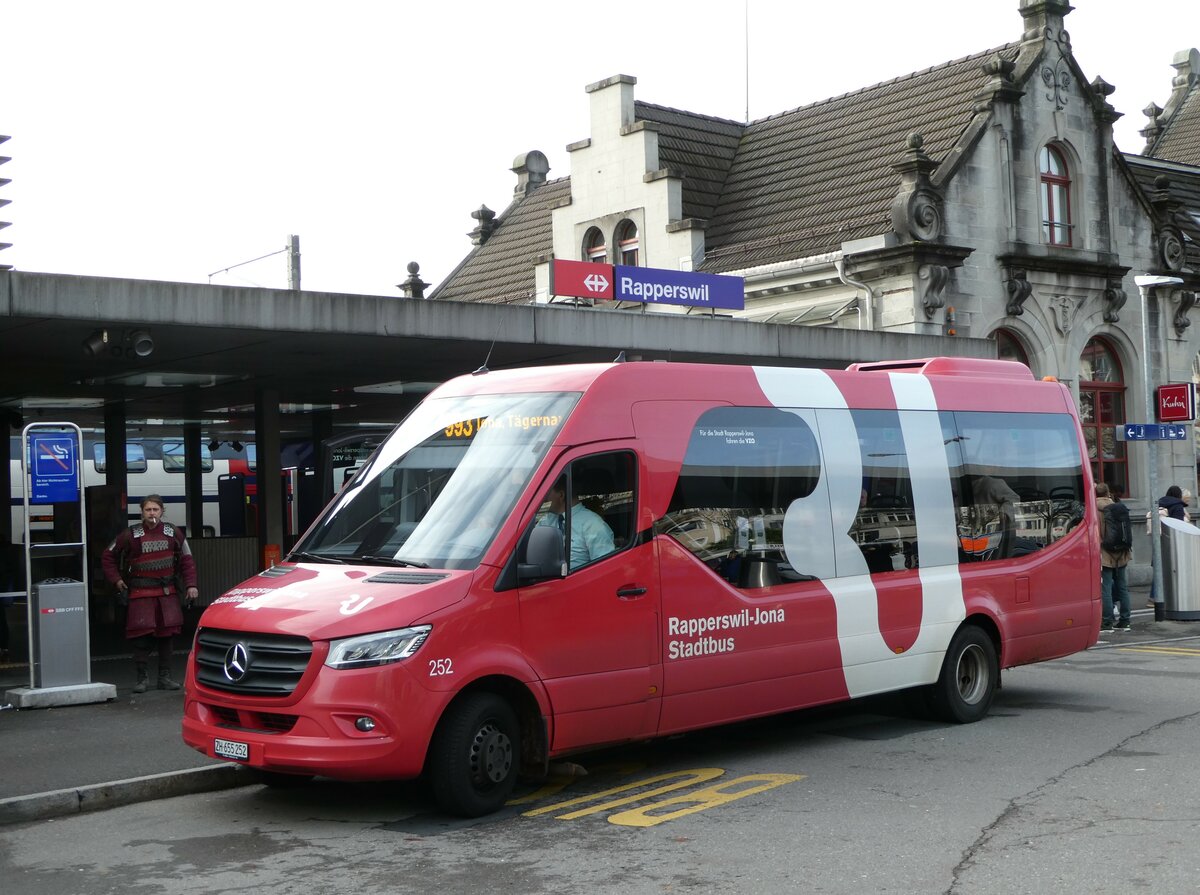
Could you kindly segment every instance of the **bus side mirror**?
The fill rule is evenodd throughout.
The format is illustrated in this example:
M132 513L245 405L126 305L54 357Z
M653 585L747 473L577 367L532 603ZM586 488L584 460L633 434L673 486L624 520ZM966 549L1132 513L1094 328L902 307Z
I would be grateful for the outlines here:
M564 549L562 532L554 526L535 526L530 532L525 552L525 562L519 563L517 569L518 580L522 582L548 578L561 577L565 576L564 559Z

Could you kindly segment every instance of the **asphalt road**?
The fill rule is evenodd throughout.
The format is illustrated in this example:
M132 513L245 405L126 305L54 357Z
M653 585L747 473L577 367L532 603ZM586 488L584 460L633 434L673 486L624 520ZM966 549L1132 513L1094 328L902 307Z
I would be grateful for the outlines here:
M136 804L103 812L0 828L0 886L7 895L119 893L405 893L409 892L640 893L1063 893L1196 892L1200 878L1200 635L1158 643L1115 636L1100 647L1068 659L1009 671L988 720L958 727L920 719L898 698L864 701L845 708L802 713L586 756L587 776L562 776L555 786L518 793L525 800L478 822L450 821L435 814L419 786L346 785L323 780L292 791L250 787Z

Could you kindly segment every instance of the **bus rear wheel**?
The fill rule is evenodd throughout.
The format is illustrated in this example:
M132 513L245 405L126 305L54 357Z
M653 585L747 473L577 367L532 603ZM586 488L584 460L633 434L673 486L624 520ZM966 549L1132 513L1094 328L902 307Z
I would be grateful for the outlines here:
M430 787L439 806L448 813L466 817L476 817L496 811L505 803L516 781L520 752L520 735L517 717L507 702L495 694L481 692L467 695L449 709L433 739L428 765Z
M987 714L998 684L999 672L996 650L991 638L978 627L967 624L956 633L946 653L938 680L928 692L928 701L932 714L940 720L955 723L970 723L980 720Z

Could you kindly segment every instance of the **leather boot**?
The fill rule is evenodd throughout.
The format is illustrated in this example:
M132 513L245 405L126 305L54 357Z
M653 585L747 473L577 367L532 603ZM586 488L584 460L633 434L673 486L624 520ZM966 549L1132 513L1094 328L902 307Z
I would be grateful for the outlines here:
M137 662L136 666L137 680L133 688L133 693L142 693L146 692L148 685L148 674L147 663L143 662Z
M169 673L169 669L165 668L160 668L158 673L157 684L157 689L162 690L177 690L181 689L181 684L170 678Z

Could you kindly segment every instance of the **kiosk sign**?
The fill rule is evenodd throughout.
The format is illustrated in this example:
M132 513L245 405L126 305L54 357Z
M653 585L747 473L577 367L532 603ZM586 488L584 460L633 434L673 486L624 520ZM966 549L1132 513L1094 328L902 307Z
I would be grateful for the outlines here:
M75 436L60 434L30 434L29 439L30 461L30 504L47 504L63 502L79 502L79 485L77 443Z
M1176 422L1189 421L1195 419L1195 385L1191 383L1177 383L1173 384L1162 385L1157 388L1157 398L1158 420L1162 422Z

